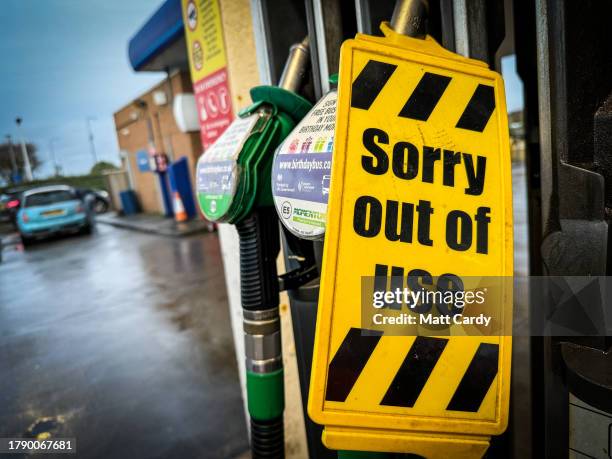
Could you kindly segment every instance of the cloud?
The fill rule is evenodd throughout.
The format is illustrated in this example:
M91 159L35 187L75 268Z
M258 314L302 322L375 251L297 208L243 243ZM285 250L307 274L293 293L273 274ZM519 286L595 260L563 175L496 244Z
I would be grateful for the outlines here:
M19 139L14 120L17 115L23 118L22 132L27 140L36 144L45 163L38 172L41 176L53 173L49 151L52 138L56 155L65 173L76 174L87 172L94 162L89 147L85 118L95 116L92 126L99 159L117 162L118 150L112 113L161 80L165 75L158 73L136 73L130 68L127 57L128 41L159 5L159 0L110 0L91 2L68 1L58 2L25 2L18 0L3 0L3 13L0 17L0 53L10 65L4 66L0 76L0 135L10 134ZM14 18L26 18L18 21Z

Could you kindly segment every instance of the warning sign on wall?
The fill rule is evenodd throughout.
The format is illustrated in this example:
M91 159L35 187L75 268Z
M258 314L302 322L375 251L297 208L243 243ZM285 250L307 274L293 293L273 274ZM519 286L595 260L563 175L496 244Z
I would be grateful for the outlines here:
M205 149L215 142L230 124L233 118L229 88L226 57L222 33L222 24L218 0L182 0L187 45L192 79L200 123L202 144Z
M483 64L448 52L428 37L425 41L398 35L383 24L384 38L360 35L342 46L335 144L327 220L327 226L308 414L317 422L325 425L324 441L331 449L346 449L409 452L431 457L479 456L486 450L488 436L502 433L507 424L510 380L511 338L500 333L483 336L454 336L454 331L396 336L363 321L363 279L389 280L387 291L395 280L399 290L425 286L432 290L470 278L512 276L512 228L511 167L506 113L502 78ZM408 298L396 305L417 317L433 317L440 321L455 315L440 306L421 303L415 309ZM511 305L511 292L503 291L502 298ZM441 441L450 446L439 455ZM495 320L512 320L502 313Z

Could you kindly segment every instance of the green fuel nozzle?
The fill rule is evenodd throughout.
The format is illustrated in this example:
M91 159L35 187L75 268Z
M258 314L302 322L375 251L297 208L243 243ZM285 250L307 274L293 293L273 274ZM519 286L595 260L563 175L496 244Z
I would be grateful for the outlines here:
M274 151L300 120L313 107L311 103L296 93L302 83L310 61L308 43L306 38L303 42L292 46L278 86L263 85L252 88L250 92L253 104L240 111L237 118L220 137L198 160L196 180L198 202L203 213L210 221L236 223L247 216L256 207L264 207L273 205L270 187L270 170Z
M284 433L283 422L284 400L284 381L279 310L279 283L276 261L280 249L279 226L271 191L271 168L275 150L313 105L297 94L310 63L308 43L306 39L301 43L293 45L278 86L257 86L250 91L253 104L239 112L238 116L221 136L198 160L196 180L198 202L203 213L209 220L235 224L239 235L240 247L241 296L245 345L248 408L250 419L252 458L284 458Z

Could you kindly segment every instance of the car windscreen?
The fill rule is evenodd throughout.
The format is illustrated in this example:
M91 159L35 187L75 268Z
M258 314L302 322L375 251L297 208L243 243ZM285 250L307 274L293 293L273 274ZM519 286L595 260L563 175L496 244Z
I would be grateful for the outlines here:
M74 194L68 190L57 190L55 191L42 192L29 195L25 199L24 207L28 207L41 206L53 204L76 199Z

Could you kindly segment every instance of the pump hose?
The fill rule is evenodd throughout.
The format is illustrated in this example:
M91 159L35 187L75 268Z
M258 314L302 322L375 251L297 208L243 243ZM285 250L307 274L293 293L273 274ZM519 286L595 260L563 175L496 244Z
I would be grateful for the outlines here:
M282 417L269 421L259 421L251 418L251 432L252 454L252 458L280 458L284 457L284 433L283 418Z
M284 432L283 421L284 399L284 381L280 333L279 304L279 291L276 261L280 248L277 216L273 207L256 208L249 216L236 224L240 242L241 297L243 312L247 377L247 398L250 418L252 458L256 459L261 458L284 458Z
M279 293L276 263L276 259L280 250L277 213L271 206L257 209L247 217L236 224L240 240L241 299L243 309L252 311L269 309L273 307L278 308L279 301L278 297Z

